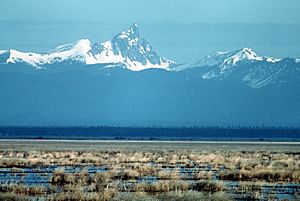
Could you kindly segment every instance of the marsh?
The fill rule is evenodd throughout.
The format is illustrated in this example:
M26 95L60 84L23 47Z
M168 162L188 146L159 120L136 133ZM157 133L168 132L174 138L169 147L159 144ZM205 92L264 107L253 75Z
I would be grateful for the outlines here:
M299 199L300 185L300 173L299 150L300 144L296 142L221 142L181 141L121 141L97 140L93 141L77 140L2 140L0 144L0 166L1 200L25 199L70 200L202 200L261 200L280 199L295 200Z

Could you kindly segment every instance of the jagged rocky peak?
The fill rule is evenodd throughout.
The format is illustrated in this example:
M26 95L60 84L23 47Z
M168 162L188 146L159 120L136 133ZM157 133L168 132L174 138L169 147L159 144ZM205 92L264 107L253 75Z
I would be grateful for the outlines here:
M120 63L125 65L127 69L131 70L136 71L142 70L150 68L162 68L167 70L176 63L172 61L159 56L152 48L150 44L144 38L140 36L139 26L136 24L134 24L124 31L122 31L116 35L110 40L102 43L95 43L92 47L90 54L94 56L89 63L100 63L98 62L107 63ZM96 61L92 61L94 57Z
M130 66L139 66L141 65L146 66L150 66L154 67L156 66L169 67L173 62L164 58L160 57L152 48L150 44L148 43L146 39L140 36L139 26L136 24L134 24L126 30L121 32L112 38L111 42L112 50L115 55L121 55Z
M134 24L127 29L128 30L123 31L115 36L115 37L122 38L137 39L138 39L140 35L139 34L139 27L135 22Z
M131 60L135 60L136 58L137 57L142 55L143 54L151 52L153 54L157 54L154 52L152 52L152 49L149 43L142 37L140 37L139 28L138 24L133 24L132 26L113 37L112 42L113 47L118 51L125 57L129 57ZM117 53L118 55L118 52L114 52Z
M0 52L0 63L4 64L9 63L18 63L23 62L31 65L35 67L39 67L43 65L47 65L56 64L62 62L69 62L67 63L79 62L87 65L94 64L108 64L108 66L123 66L129 70L138 71L151 68L159 68L169 70L171 66L175 66L175 62L159 56L152 48L150 44L144 38L140 36L139 28L138 24L134 24L124 31L123 31L116 35L110 40L100 43L92 43L87 39L82 39L74 43L59 46L45 54L34 53L30 52L21 52L13 50Z

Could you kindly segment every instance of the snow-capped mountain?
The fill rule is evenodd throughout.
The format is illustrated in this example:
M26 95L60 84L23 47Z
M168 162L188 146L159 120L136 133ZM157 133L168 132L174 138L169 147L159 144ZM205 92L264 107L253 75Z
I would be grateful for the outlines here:
M43 65L57 63L65 61L88 62L90 57L89 52L91 48L91 43L88 39L83 39L73 44L68 44L59 46L45 54L41 54L30 52L22 52L15 50L11 49L7 51L0 51L0 64L11 63L25 63L31 65L36 68L40 69L43 68Z
M197 69L198 75L200 70L201 78L205 80L230 80L242 82L253 88L259 88L277 83L288 82L295 80L298 82L300 74L300 59L286 58L280 59L258 56L251 48L245 48L230 52L216 52L209 55L193 65L178 65L173 61L160 56L154 51L149 43L140 34L138 24L134 24L126 30L119 33L110 40L100 43L93 43L87 39L82 39L74 43L59 46L45 53L23 52L11 49L9 50L0 50L0 66L7 64L24 64L29 65L35 69L45 69L52 70L56 69L63 70L65 69L62 64L72 66L72 64L95 65L103 68L120 67L134 71L138 71L156 68L175 71L179 73L191 69Z
M139 34L139 28L137 24L133 24L129 29L118 34L112 38L112 40L101 43L93 43L86 39L82 39L74 43L59 46L52 50L44 54L29 52L21 52L13 49L5 51L0 51L0 64L13 63L25 63L31 65L36 68L41 69L46 65L64 62L72 63L77 62L89 65L94 64L110 64L107 66L121 65L130 70L137 71L153 68L159 68L168 70L175 66L175 62L159 56L152 48L150 44Z
M116 35L109 41L101 43L93 43L86 39L81 40L73 44L62 45L44 54L26 53L14 50L0 51L0 125L104 125L159 125L163 122L172 125L251 125L282 125L299 126L300 112L300 60L291 58L277 59L258 56L253 50L246 48L230 52L217 52L210 55L193 65L183 65L178 67L175 63L157 55L146 40L140 37L137 24ZM135 71L150 69L138 73L127 70L128 69ZM152 68L158 68L166 70L157 70Z
M294 77L300 78L300 66L299 59L287 58L282 59L278 59L267 57L262 57L257 55L252 49L248 48L245 48L231 52L216 52L209 55L205 57L201 60L193 65L189 66L189 68L202 67L203 71L202 78L205 79L215 79L220 80L237 79L241 81L246 82L250 87L254 88L258 88L279 82L286 82Z
M127 68L133 71L138 71L143 70L149 68L159 68L168 69L175 65L175 62L159 56L152 48L150 44L144 38L140 36L138 24L134 24L127 30L120 33L113 37L113 39L100 44L96 43L92 48L90 52L96 60L89 63L97 63L97 61L108 63L125 63Z

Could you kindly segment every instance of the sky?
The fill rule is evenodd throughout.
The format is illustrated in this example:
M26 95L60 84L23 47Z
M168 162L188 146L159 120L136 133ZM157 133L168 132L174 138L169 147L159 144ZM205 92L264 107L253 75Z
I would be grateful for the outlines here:
M82 38L88 38L93 41L102 42L109 39L114 35L136 22L140 25L142 35L151 43L153 47L160 55L165 56L180 62L193 62L213 51L228 51L249 46L260 54L277 57L300 57L300 37L300 0L294 0L204 0L121 0L42 0L12 0L8 1L0 0L0 49L18 49L24 51L46 51L61 44L73 42Z
M169 22L169 21L181 23L222 23L226 22L233 23L300 23L299 11L300 9L300 4L299 0L250 0L183 0L127 0L58 0L22 0L13 0L7 1L1 0L1 20L30 20L34 19L47 20L78 20L103 22L132 23L133 21L148 22Z

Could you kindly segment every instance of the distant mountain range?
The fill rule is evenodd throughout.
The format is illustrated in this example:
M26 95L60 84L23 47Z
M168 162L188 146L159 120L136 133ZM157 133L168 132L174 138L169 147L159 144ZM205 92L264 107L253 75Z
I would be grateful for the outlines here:
M158 68L169 69L176 63L172 61L159 56L153 50L151 46L144 38L140 37L138 25L134 24L129 29L118 34L112 38L112 40L101 43L92 43L87 39L82 39L76 42L77 43L62 45L55 48L55 49L43 54L39 54L30 52L26 53L14 50L13 49L6 51L5 50L0 52L1 56L0 60L1 64L12 63L26 63L38 69L49 69L45 65L57 64L62 62L71 64L79 62L87 65L98 64L107 64L109 67L122 65L123 67L133 71L138 71L153 68Z
M288 82L292 79L299 79L300 73L300 59L290 58L278 59L274 58L257 56L257 55L252 49L248 48L245 48L231 52L218 52L211 54L207 56L203 59L190 67L190 68L205 67L207 72L204 72L202 76L203 79L216 79L220 80L229 79L238 79L244 82L249 86L254 88L258 88L273 84L280 82Z
M0 90L1 94L0 103L0 124L51 125L136 125L250 125L293 125L300 126L300 59L292 58L285 58L281 59L258 56L251 48L244 48L230 52L217 52L210 54L194 64L177 64L172 60L159 56L145 39L140 36L138 24L134 24L127 30L121 32L108 41L101 43L92 43L87 39L83 39L71 44L62 45L45 53L21 52L13 49L0 51Z
M238 79L244 82L249 86L254 88L258 88L273 84L280 82L289 82L290 79L299 79L300 71L300 59L292 58L287 58L281 59L258 56L251 48L245 48L231 52L217 52L210 54L195 64L189 65L178 65L173 61L160 56L155 52L151 46L139 33L139 26L134 24L127 30L123 31L112 38L112 40L101 43L93 43L86 39L82 39L72 44L61 45L43 54L28 52L26 53L11 49L9 50L0 50L0 65L22 63L30 65L36 69L52 70L50 65L56 65L61 63L68 64L81 63L87 65L91 65L100 64L105 65L105 68L112 67L122 67L132 71L138 71L156 68L168 70L180 71L195 68L201 68L201 77L204 79L216 80L233 79Z

